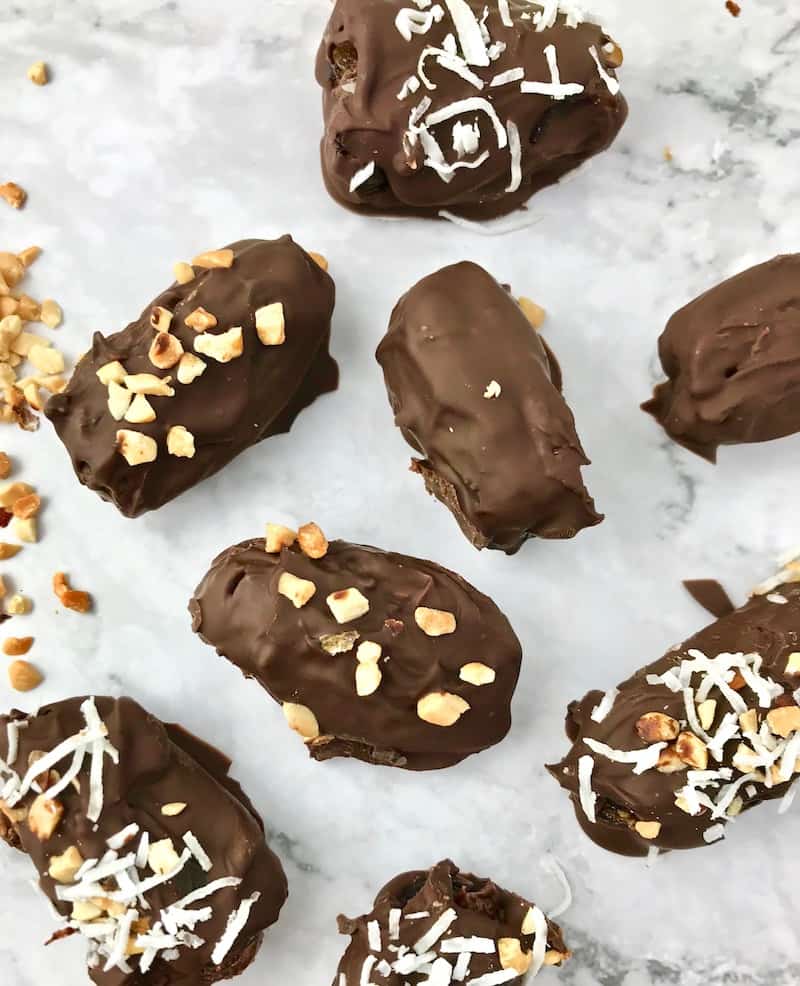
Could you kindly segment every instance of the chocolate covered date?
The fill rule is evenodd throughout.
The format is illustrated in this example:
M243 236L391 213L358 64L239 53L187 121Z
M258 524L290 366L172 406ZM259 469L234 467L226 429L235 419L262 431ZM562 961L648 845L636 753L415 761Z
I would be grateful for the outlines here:
M514 554L529 537L568 538L602 520L583 484L580 467L589 464L576 433L573 415L561 394L561 375L557 362L510 293L477 264L464 262L445 268L419 281L395 306L387 333L377 350L395 420L409 444L422 456L412 463L430 492L451 510L466 536L478 548L490 547Z
M339 541L329 543L313 523L296 532L269 524L266 537L230 547L216 558L190 603L194 629L221 654L262 685L282 706L289 725L300 734L315 760L348 755L372 763L422 770L449 766L500 741L510 729L510 703L520 669L521 647L509 624L495 604L456 575L431 562Z
M229 777L230 760L177 725L162 723L129 698L88 697L54 703L29 716L17 711L0 718L0 836L29 855L39 874L39 885L64 920L50 941L79 934L86 939L89 977L100 986L197 986L235 977L254 960L266 928L276 922L288 890L281 863L266 845L262 821L239 785Z
M487 5L481 0L444 0L425 5L414 0L337 0L319 49L315 74L323 89L324 129L321 151L323 176L331 195L341 203L359 211L436 216L448 211L467 219L489 219L519 208L530 196L611 145L625 121L628 109L615 75L623 54L602 28L584 19L574 3L531 3L518 0Z
M593 841L605 848L626 855L643 855L660 850L697 848L724 839L728 821L764 801L786 797L800 765L800 563L795 562L762 586L747 604L716 621L607 694L595 690L568 707L567 731L573 746L565 758L548 769L570 794L579 824Z
M339 931L351 937L332 986L356 986L368 982L382 982L389 986L421 986L432 983L466 983L475 986L517 984L535 977L544 966L559 966L570 957L558 925L548 920L539 907L487 880L459 870L450 860L444 860L427 871L406 872L393 879L378 893L371 912L354 919L339 917Z
M712 288L673 315L659 341L660 362L669 380L659 384L643 409L653 415L675 442L715 463L718 446L769 441L800 432L800 254L780 256L745 271Z
M337 388L338 370L328 351L335 290L322 257L313 258L287 236L277 240L246 240L197 256L191 265L178 265L178 281L149 304L138 320L113 336L95 335L91 350L81 359L66 390L49 401L45 410L69 453L79 480L130 518L159 507L222 468L240 453L268 436L288 431L297 415L320 395Z

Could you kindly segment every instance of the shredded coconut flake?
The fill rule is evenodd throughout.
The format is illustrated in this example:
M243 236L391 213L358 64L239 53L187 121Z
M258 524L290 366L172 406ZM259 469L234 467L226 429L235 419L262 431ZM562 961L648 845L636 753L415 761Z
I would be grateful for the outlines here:
M453 971L453 980L462 983L468 974L472 955L468 952L464 952L459 955Z
M489 973L467 981L467 986L500 986L513 980L518 978L518 973L512 968L500 971Z
M594 759L588 755L583 755L578 762L579 794L580 804L588 820L593 823L596 821L596 806L597 796L591 787L591 780L594 767Z
M443 940L440 946L440 951L444 954L469 952L483 954L494 954L496 951L496 942L492 939L483 937L473 936L471 937L454 937Z
M212 962L218 966L222 963L247 923L251 910L260 898L261 894L255 891L249 898L242 901L234 912L229 917L225 932L216 945L211 956Z
M447 908L442 914L433 924L428 930L413 946L414 951L419 955L425 953L434 945L435 945L457 918L457 912L451 908Z
M395 19L395 26L403 38L409 43L412 39L413 35L426 34L434 24L439 22L443 19L444 11L440 5L436 5L426 12L409 8L404 8L399 11Z
M517 126L513 121L509 120L506 125L509 146L510 160L510 182L506 189L506 193L512 193L518 190L522 182L522 146L519 131Z
M499 73L493 77L490 83L490 88L498 87L519 81L524 80L524 68L518 67Z
M510 28L514 28L514 23L509 6L509 0L498 0L498 7L501 20L504 26Z
M109 849L116 851L121 849L131 841L140 831L138 824L132 823L105 841Z
M368 943L371 951L376 952L380 952L382 948L382 944L380 926L377 920L372 920L367 924L368 936Z
M444 0L456 29L460 45L464 58L468 64L482 67L489 66L489 57L480 24L466 0Z
M371 161L367 165L356 171L351 180L349 188L350 192L354 192L369 180L375 172L375 162Z
M549 44L544 50L551 76L551 81L546 83L531 81L522 81L521 86L521 92L526 93L545 95L559 101L569 96L581 94L584 90L584 85L576 83L562 83L558 66L556 50L553 44Z
M597 67L599 75L607 87L611 95L617 95L620 90L620 85L618 81L608 73L602 63L594 46L589 46L589 52Z
M652 768L657 764L661 750L665 748L667 744L663 742L653 744L641 750L629 751L616 750L605 744L588 737L583 739L586 745L595 752L616 763L628 763L634 765L633 773L641 774Z
M570 885L564 870L557 858L551 853L543 858L542 863L543 867L554 876L561 886L563 896L560 902L554 907L548 909L548 914L551 919L555 919L567 911L572 906L572 893Z
M200 865L204 872L209 872L213 867L212 861L198 840L191 831L187 831L183 836L183 840L186 846Z
M618 690L614 688L605 693L600 701L593 710L590 717L593 722L598 723L603 722L611 710L619 694Z

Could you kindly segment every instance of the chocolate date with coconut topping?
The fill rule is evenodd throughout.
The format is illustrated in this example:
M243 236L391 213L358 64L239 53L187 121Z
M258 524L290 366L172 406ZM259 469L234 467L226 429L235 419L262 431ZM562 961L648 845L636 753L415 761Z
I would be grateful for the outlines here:
M510 703L520 669L521 647L506 618L493 603L458 576L433 563L342 541L324 542L324 553L313 551L290 531L269 526L267 537L232 546L217 557L189 603L195 631L249 677L255 678L282 706L289 726L300 734L313 758L354 757L370 763L420 770L446 767L499 742L510 729Z
M468 982L478 986L503 983L521 983L524 978L532 978L545 966L559 966L570 957L558 925L548 920L539 907L485 879L459 870L450 860L444 860L428 870L405 873L393 879L377 894L372 911L355 919L339 918L340 932L351 937L332 986L355 986L367 982L384 982L389 986L421 986L426 983Z
M482 0L442 0L423 9L411 0L337 0L319 49L315 75L323 89L324 131L321 149L323 175L330 194L342 204L359 211L433 216L447 211L462 218L480 220L501 216L523 205L529 197L612 144L628 113L614 70L622 64L622 52L600 26L584 21L572 2L538 4L509 0L487 6Z
M91 350L81 359L66 390L49 401L45 410L68 451L79 480L131 518L157 508L218 471L245 449L272 435L289 431L297 415L322 394L337 389L338 368L328 351L335 290L323 258L306 253L288 235L276 240L243 240L220 250L210 251L175 269L179 280L149 304L137 321L112 336L95 335Z
M658 385L651 400L641 406L659 422L674 441L714 463L719 446L769 441L800 432L800 254L780 256L747 270L713 287L673 315L659 341L659 356L668 380Z
M701 847L724 839L728 820L764 801L791 797L800 762L800 563L792 563L744 606L717 620L609 693L594 691L569 706L566 725L572 748L564 759L548 769L571 797L579 823L589 837L603 848L626 855L645 855L650 852Z
M529 537L567 538L602 521L581 479L581 467L588 463L575 430L574 418L561 393L561 375L557 362L513 297L482 268L466 261L446 268L419 281L395 306L388 331L377 350L395 420L409 444L423 456L411 465L423 477L427 489L450 509L469 540L478 548L490 547L514 554Z
M174 724L163 723L129 698L73 698L44 707L32 716L16 711L0 718L0 835L29 855L39 874L39 885L65 921L51 940L82 933L87 941L89 977L100 986L197 986L235 977L255 959L266 928L275 923L288 892L282 865L266 844L262 820L236 781L229 776L230 761L220 752Z

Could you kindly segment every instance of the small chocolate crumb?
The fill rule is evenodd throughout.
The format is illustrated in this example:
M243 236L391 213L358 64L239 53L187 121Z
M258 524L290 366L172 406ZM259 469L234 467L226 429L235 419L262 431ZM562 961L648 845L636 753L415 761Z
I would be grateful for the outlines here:
M732 16L739 17L741 10L740 5L732 0L726 0L726 8Z

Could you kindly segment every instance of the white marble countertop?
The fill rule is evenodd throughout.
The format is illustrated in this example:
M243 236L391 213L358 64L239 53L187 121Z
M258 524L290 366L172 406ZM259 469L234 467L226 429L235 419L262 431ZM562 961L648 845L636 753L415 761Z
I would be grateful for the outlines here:
M312 74L313 54L329 9L325 0L199 2L8 0L0 5L0 179L16 178L31 194L24 212L0 208L0 248L45 247L30 281L31 294L58 298L68 315L59 342L72 355L85 349L91 331L119 329L170 279L173 262L232 239L292 232L302 244L328 255L339 292L332 349L342 365L342 389L302 414L291 434L250 450L215 478L153 515L130 522L79 486L49 425L34 436L6 430L0 440L46 497L42 542L7 567L39 604L26 623L47 682L25 701L0 680L0 706L40 703L86 692L130 693L163 718L176 718L235 757L235 772L263 814L290 880L289 904L241 986L265 983L328 986L345 942L336 935L337 912L361 913L386 878L447 856L548 906L560 893L539 862L548 849L562 861L575 891L574 907L561 919L576 958L541 981L566 986L719 986L737 983L788 986L799 981L797 811L779 818L772 804L739 820L719 847L660 859L655 867L605 854L581 835L568 802L542 766L566 749L561 722L566 703L590 687L608 687L704 623L704 615L679 586L683 577L719 576L739 600L800 535L796 494L800 436L759 447L723 449L716 469L671 444L638 408L657 376L655 341L669 313L728 273L798 246L800 37L793 0L745 0L738 21L727 15L722 0L597 0L595 6L627 54L621 76L632 114L616 145L577 179L532 200L536 224L505 238L487 238L444 224L372 221L346 213L328 201L318 172L319 96ZM514 704L515 727L503 744L448 771L419 776L350 762L310 763L271 701L191 634L185 602L217 549L260 532L267 518L291 523L314 517L329 534L428 557L457 570L501 604L522 639L527 658ZM475 552L406 468L409 451L394 428L373 352L397 297L419 277L450 261L473 258L547 308L546 336L559 356L581 437L594 463L585 477L607 521L568 543L531 543L515 558ZM53 928L45 906L29 888L30 863L0 847L0 979L12 986L85 983L81 942L40 947ZM96 595L97 615L85 618L55 609L48 580L59 566ZM30 61L48 60L54 82L40 90L24 77Z

